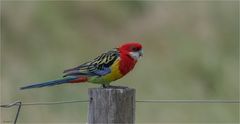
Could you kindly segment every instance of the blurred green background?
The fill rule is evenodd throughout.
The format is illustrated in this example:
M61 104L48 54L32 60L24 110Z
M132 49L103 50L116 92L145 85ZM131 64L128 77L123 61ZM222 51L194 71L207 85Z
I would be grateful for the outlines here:
M38 1L28 2L1 1L1 104L9 103L16 100L20 100L24 102L38 102L72 100L86 100L88 96L87 93L88 88L100 86L92 84L71 84L38 89L20 91L19 87L26 85L32 82L40 82L60 78L63 70L78 65L99 55L99 54L128 41L137 41L143 44L144 48L144 57L139 62L133 72L129 74L125 77L113 83L113 85L123 85L137 89L137 99L171 99L176 100L193 99L216 99L239 100L239 75L238 71L239 47L239 1L225 2L176 2L172 1L152 2L137 1L127 2L82 2L78 1L66 2L42 2ZM165 104L137 103L136 114L136 123L235 123L239 122L239 104ZM87 103L78 103L74 104L49 106L24 106L21 111L18 122L23 123L86 123L88 107ZM1 109L1 123L12 121L15 115L16 109Z

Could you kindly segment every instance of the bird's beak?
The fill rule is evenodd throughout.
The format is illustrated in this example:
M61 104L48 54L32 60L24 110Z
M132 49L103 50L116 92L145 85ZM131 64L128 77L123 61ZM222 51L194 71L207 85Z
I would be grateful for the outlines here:
M143 57L143 50L140 50L139 53L140 57Z

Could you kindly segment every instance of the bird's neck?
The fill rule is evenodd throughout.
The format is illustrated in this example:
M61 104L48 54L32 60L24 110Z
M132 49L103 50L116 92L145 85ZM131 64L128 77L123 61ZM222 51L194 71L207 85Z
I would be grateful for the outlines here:
M126 53L122 53L121 55L120 53L120 58L121 58L120 62L120 66L119 67L122 74L125 75L133 69L137 61L132 58Z

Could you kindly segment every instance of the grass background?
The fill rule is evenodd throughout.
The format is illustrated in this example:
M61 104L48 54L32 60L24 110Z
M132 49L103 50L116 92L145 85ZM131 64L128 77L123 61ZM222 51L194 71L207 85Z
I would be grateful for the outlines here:
M46 88L20 91L19 87L26 85L32 82L40 82L60 78L64 69L78 65L99 55L99 54L128 41L137 41L143 44L144 48L144 56L136 66L132 73L121 79L111 84L116 85L123 85L137 89L137 99L224 99L239 100L239 65L239 1L222 2L212 1L200 1L196 2L186 1L179 2L175 1L148 2L144 1L118 2L93 2L70 1L72 2L56 1L49 2L31 1L20 2L14 1L1 1L1 104L8 103L17 100L21 100L24 102L41 102L50 101L73 100L78 99L83 100L87 100L87 88L99 86L94 84L64 85ZM137 103L136 114L136 123L235 123L239 122L239 104L161 104ZM49 106L33 106L23 107L18 122L23 123L86 123L87 119L87 103ZM1 123L12 121L15 115L15 109L1 109Z

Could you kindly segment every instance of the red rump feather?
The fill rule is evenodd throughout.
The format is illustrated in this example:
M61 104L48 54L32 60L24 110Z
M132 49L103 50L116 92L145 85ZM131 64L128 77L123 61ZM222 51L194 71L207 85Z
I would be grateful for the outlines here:
M87 81L89 79L86 77L80 77L72 81L69 82L71 83L83 83Z

